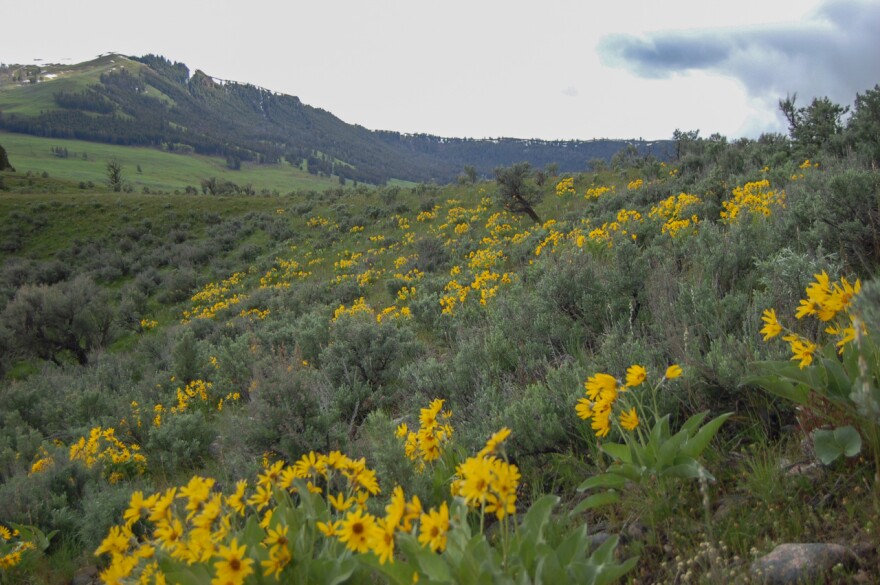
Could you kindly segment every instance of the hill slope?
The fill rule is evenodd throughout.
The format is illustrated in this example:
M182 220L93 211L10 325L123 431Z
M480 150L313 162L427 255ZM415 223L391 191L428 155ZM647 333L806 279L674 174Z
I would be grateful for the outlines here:
M454 179L464 164L473 164L480 174L489 175L494 167L526 160L540 166L554 161L564 171L584 170L587 161L596 158L609 159L614 153L631 144L640 152L653 150L663 155L667 144L624 140L568 141L450 139L427 135L406 135L395 132L374 131L344 122L327 111L303 104L297 97L281 94L257 86L216 79L198 70L191 74L186 65L151 55L139 58L110 54L79 65L9 66L0 69L0 129L28 134L126 145L147 146L225 157L232 169L244 161L264 164L285 163L306 168L313 174L335 175L378 185L392 179L447 182Z

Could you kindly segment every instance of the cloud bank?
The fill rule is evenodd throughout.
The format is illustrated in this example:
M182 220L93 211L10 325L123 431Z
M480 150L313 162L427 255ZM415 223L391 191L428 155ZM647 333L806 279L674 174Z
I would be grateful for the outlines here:
M737 78L744 86L751 97L776 105L778 99L794 93L799 94L798 104L805 105L814 97L826 96L840 104L851 105L856 95L880 83L880 3L854 0L838 0L823 4L813 16L804 22L747 28L655 33L646 36L616 35L606 37L600 42L599 49L605 64L623 67L644 78L664 78L693 71L704 71Z

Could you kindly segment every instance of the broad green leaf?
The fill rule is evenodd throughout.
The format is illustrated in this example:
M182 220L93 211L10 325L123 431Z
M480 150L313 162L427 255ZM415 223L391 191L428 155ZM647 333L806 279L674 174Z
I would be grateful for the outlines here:
M771 374L772 375L747 377L743 382L742 385L754 385L759 387L770 393L795 403L803 405L807 404L810 392L808 388L801 384L795 384Z
M628 445L615 443L605 443L600 446L600 449L615 459L627 463L633 463L632 454Z
M580 484L576 491L581 492L595 488L619 488L626 484L627 479L619 475L612 473L603 473L589 478Z
M622 464L609 467L606 473L615 474L633 482L639 483L646 468L637 466L632 464Z
M564 568L565 564L561 563L555 551L551 549L545 553L540 555L535 572L535 585L543 584L550 585L555 585L567 582L567 574Z
M681 430L683 431L687 431L690 436L700 425L705 418L709 413L709 411L703 411L703 412L696 414L692 416L682 425Z
M669 429L669 415L667 414L655 422L650 434L649 443L655 449L659 448L660 443L664 440L668 438L670 434Z
M535 546L543 542L542 534L553 508L559 501L559 496L545 495L534 502L527 512L520 527L524 538L532 541Z
M832 359L822 359L820 363L824 367L827 372L827 389L828 393L837 398L847 400L851 392L853 382L846 373L843 366L835 354Z
M614 551L619 541L619 537L615 535L605 540L590 556L589 560L591 563L604 564L612 563Z
M621 577L634 569L638 561L639 557L633 557L620 564L605 564L598 568L594 580L592 581L593 585L608 585L617 582Z
M338 558L334 564L334 568L332 572L332 577L326 580L327 585L338 585L348 580L358 566L358 562L349 556L348 558Z
M578 514L586 510L612 504L617 502L621 499L619 495L616 491L610 490L604 492L598 493L590 496L578 504L569 514L571 516Z
M159 564L160 568L164 574L168 583L177 583L181 585L200 585L210 582L213 576L209 571L208 566L204 565L181 566L170 559L160 559Z
M412 575L416 571L413 565L396 558L393 563L387 561L383 566L379 561L378 557L374 555L363 555L360 560L364 564L372 568L389 579L394 583L398 585L412 585Z
M817 456L823 464L828 465L842 455L852 457L858 454L861 450L862 441L860 436L856 430L851 426L845 426L831 431L822 429L814 431L813 436L813 440L814 446Z
M668 477L675 477L683 479L694 479L698 478L702 475L707 478L711 477L705 469L695 460L692 460L676 464L661 471L660 475Z
M568 565L575 561L586 557L589 545L589 541L586 524L582 524L572 531L559 546L556 551L560 562L564 565Z
M427 549L421 549L419 553L414 560L424 574L433 582L452 582L451 574L449 567L440 556Z
M692 437L682 446L681 453L687 456L696 458L700 455L715 435L721 426L733 413L724 413L707 423Z
M689 435L689 431L681 430L661 444L658 451L656 463L657 469L662 469L671 464L679 452L682 446L688 439Z

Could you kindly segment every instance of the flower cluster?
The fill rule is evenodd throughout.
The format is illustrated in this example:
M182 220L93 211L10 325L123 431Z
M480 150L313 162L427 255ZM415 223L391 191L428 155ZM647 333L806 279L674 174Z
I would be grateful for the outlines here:
M209 283L200 291L192 296L193 305L191 309L183 311L182 323L187 323L193 319L211 319L219 312L231 306L238 304L248 297L235 290L241 288L246 272L237 272L219 283Z
M627 189L630 190L636 190L641 189L644 185L644 181L641 179L635 179L637 180L630 181L627 185Z
M13 568L20 564L25 554L36 549L35 543L29 540L23 539L18 529L14 528L12 530L4 525L0 524L0 571L5 571Z
M612 193L616 190L616 186L609 187L605 186L600 186L598 187L594 187L588 188L585 194L584 198L588 200L595 199L599 199L603 195L607 193Z
M734 188L732 192L733 198L722 202L723 210L720 214L722 221L729 223L737 223L745 211L749 215L761 215L766 217L771 215L773 207L785 207L785 192L771 189L769 180L765 179L760 181L750 182L740 187Z
M574 177L568 177L564 178L558 182L555 188L556 195L559 197L563 197L569 195L575 195L574 182Z
M140 446L134 443L127 445L116 437L115 429L96 427L90 430L88 438L82 437L75 443L70 446L69 457L71 461L82 461L89 469L100 463L104 466L104 472L111 484L115 483L126 477L143 474L146 469L146 457L140 453Z
M521 475L516 465L508 463L502 449L504 441L510 436L510 429L503 428L491 436L484 447L476 456L468 458L464 463L458 465L451 487L452 494L463 498L471 508L479 508L482 514L493 514L500 520L516 513L517 489Z
M439 459L446 443L450 440L454 430L449 422L452 414L449 410L443 411L444 399L434 399L427 408L422 408L419 416L420 426L418 431L410 431L407 425L403 423L397 427L396 437L404 439L404 450L406 455L410 460L418 462L420 471L425 469L425 464Z
M649 213L649 217L662 220L664 222L660 233L668 233L672 238L683 232L695 232L699 219L696 214L686 215L690 207L701 203L701 199L697 196L681 192L678 196L671 196L652 207Z
M260 280L260 288L265 289L269 288L282 289L290 288L292 280L302 280L312 275L312 271L305 270L305 268L301 263L294 259L288 259L276 258L274 264L264 275Z
M829 276L824 272L814 275L815 281L809 284L806 289L807 298L801 300L795 315L797 319L812 317L828 325L823 331L837 339L836 345L841 353L849 343L855 340L857 333L866 333L864 325L856 320L850 311L854 299L861 291L861 283L858 279L852 284L845 278L841 278L839 282L831 282ZM819 347L816 343L784 327L778 320L775 309L766 309L762 315L763 327L760 331L765 342L786 332L782 340L789 343L793 361L798 361L801 369L810 365Z
M165 572L199 567L198 572L216 584L241 583L258 572L275 582L290 582L297 565L304 561L302 554L339 554L303 539L326 537L326 543L341 542L352 553L374 553L382 564L394 562L395 534L419 532L418 541L435 551L444 549L449 525L448 505L425 512L417 496L407 500L401 487L394 488L384 516L378 517L366 511L369 499L381 493L375 472L367 468L364 459L354 460L337 451L328 454L308 453L292 465L266 461L253 489L246 480L239 480L230 494L220 491L214 479L195 476L184 486L173 487L147 497L136 491L123 515L124 524L113 526L94 554L111 556L109 564L100 576L106 582L165 583Z
M608 435L611 429L615 409L619 411L618 422L621 428L628 431L633 431L639 426L640 420L635 406L628 408L622 407L616 408L620 403L620 397L630 389L641 385L647 380L647 371L642 365L634 364L627 369L625 380L622 382L610 374L604 373L598 373L588 378L584 384L586 397L579 399L575 409L578 417L584 420L590 420L592 429L597 437L602 438ZM675 379L681 375L682 369L676 365L671 365L666 370L663 380Z

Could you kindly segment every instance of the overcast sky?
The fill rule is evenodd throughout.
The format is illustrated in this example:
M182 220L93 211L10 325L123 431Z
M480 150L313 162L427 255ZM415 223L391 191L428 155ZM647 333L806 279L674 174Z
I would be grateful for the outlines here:
M32 0L3 3L0 63L80 62L109 51L131 55L160 54L216 77L250 83L299 97L309 105L324 108L346 121L371 128L452 136L562 139L621 138L669 139L676 128L735 137L786 130L775 105L780 97L796 92L802 106L815 96L827 96L844 105L880 81L880 0L614 0L598 1L549 0L526 2L515 0L320 0L275 2L211 0L128 2L121 0Z

